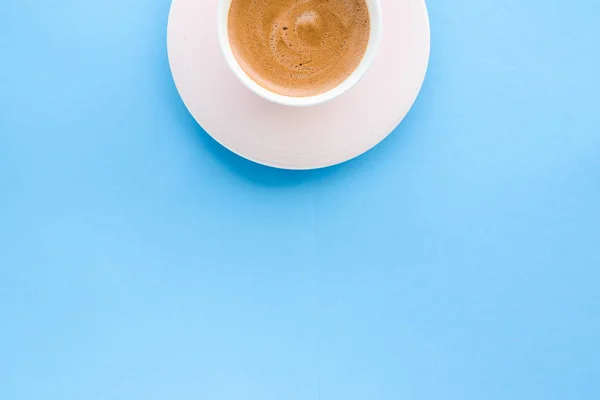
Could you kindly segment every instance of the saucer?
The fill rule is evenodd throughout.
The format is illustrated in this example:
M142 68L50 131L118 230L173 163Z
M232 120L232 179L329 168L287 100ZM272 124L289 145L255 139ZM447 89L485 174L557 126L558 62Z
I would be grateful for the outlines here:
M321 105L303 108L278 105L265 100L253 93L242 84L229 68L219 46L217 31L218 0L173 0L169 17L167 41L170 66L176 86L184 103L197 122L219 143L238 155L261 164L284 169L314 169L338 164L363 154L383 140L402 121L414 102L422 85L428 65L430 45L429 21L424 0L381 0L383 12L383 40L372 66L363 79L352 89L338 98Z

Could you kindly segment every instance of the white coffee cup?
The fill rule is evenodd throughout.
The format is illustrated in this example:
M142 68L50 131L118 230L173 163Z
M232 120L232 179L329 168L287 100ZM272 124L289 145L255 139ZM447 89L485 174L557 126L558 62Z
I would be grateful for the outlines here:
M235 57L230 44L228 28L229 12L232 0L220 0L218 20L218 31L220 46L228 65L241 82L252 91L263 98L278 104L290 106L310 106L320 104L336 98L350 89L363 77L373 62L382 38L382 16L380 0L365 0L368 8L370 19L370 34L368 44L362 60L351 75L336 87L324 93L306 97L291 97L275 93L263 87L250 78L242 68Z

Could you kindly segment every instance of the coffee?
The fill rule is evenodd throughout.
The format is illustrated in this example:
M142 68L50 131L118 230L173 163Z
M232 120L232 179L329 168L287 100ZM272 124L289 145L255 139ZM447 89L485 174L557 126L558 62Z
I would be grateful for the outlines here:
M242 68L250 78L263 87L277 94L294 97L304 97L316 95L326 92L337 86L350 76L362 60L368 44L370 33L369 11L365 0L232 0L228 20L228 30L231 47L235 57Z

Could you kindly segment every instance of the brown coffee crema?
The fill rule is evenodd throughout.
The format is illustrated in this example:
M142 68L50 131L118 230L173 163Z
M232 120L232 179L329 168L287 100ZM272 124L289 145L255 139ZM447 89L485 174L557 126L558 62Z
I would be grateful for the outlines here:
M369 41L370 29L369 13L365 0L233 0L229 11L228 24L229 39L234 54L242 69L256 82L263 87L278 94L295 97L307 97L327 92L341 83L352 74L363 58Z

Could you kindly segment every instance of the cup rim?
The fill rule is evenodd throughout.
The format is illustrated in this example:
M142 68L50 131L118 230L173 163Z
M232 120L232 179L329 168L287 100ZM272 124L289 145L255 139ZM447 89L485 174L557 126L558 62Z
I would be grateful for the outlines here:
M220 47L228 65L233 72L244 85L254 93L267 100L281 105L301 107L312 106L324 103L336 98L350 89L358 83L369 69L375 57L381 41L382 31L382 12L379 0L365 0L368 8L370 21L370 31L368 45L360 62L353 72L340 84L326 92L311 96L303 97L295 97L282 95L268 90L249 77L240 65L235 56L231 47L228 30L229 10L233 0L220 0L218 20L218 31Z

